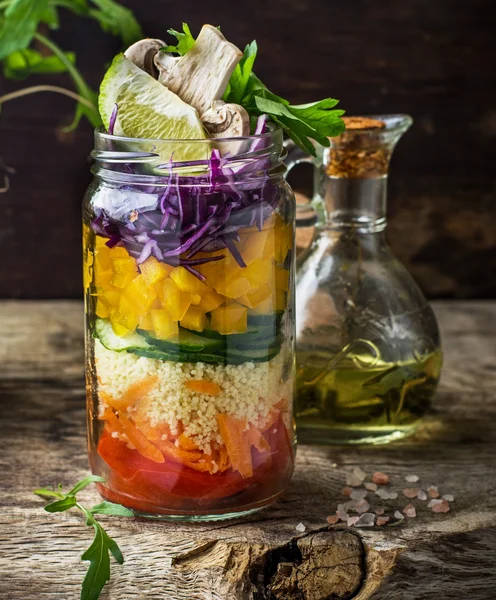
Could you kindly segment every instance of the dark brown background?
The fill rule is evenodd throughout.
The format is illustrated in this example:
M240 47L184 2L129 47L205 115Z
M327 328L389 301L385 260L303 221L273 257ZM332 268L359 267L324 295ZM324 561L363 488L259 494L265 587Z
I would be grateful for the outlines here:
M196 32L204 22L220 24L228 39L242 46L256 36L261 48L256 71L271 89L299 103L331 95L340 98L348 113L407 112L415 118L415 126L401 142L393 158L390 191L390 243L430 297L496 297L496 201L494 172L496 124L494 100L494 20L487 0L399 0L390 3L378 0L349 0L340 3L327 0L254 0L205 2L198 0L129 0L123 3L134 9L147 35L161 37L169 26L179 28L182 20L187 20ZM58 298L80 296L80 201L89 179L88 155L93 141L87 124L72 135L62 135L57 128L71 119L71 101L51 95L37 95L4 105L0 118L0 156L18 170L8 194L1 195L0 246L1 258L0 297ZM95 88L101 79L104 65L120 48L117 40L102 33L96 24L65 15L63 30L54 35L64 49L78 52L78 63ZM2 93L20 86L2 79L0 87ZM41 82L31 77L29 84Z

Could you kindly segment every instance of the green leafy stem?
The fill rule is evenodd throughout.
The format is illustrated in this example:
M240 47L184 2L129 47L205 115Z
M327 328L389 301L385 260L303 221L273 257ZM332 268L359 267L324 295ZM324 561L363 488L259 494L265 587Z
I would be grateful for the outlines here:
M42 497L56 499L44 507L44 510L50 513L64 512L73 508L77 508L83 513L87 525L94 528L94 537L91 544L81 557L85 561L89 561L90 565L82 583L81 594L81 600L98 600L101 592L106 583L110 578L110 555L112 554L119 564L123 564L124 560L122 553L117 543L107 533L99 522L94 517L98 514L126 517L134 517L133 512L121 505L105 501L90 508L85 508L77 499L77 494L92 483L105 483L104 478L92 475L80 481L68 492L64 494L60 483L57 490L45 488L38 489L33 492Z

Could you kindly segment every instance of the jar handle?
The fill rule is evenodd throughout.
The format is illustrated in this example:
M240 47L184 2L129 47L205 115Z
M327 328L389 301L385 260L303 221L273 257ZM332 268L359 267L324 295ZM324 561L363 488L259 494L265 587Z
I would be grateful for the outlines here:
M307 163L311 164L316 168L317 166L314 158L294 143L291 139L284 140L284 145L287 155L284 161L287 169L285 178L295 166L302 163ZM309 227L314 226L318 218L317 213L310 203L296 205L296 227Z

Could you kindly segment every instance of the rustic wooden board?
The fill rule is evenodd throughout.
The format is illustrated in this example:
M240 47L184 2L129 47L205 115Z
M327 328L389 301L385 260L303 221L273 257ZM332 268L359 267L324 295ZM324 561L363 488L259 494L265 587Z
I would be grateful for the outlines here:
M496 279L487 275L496 270L494 155L496 124L493 98L494 80L494 21L489 0L402 0L380 3L369 0L334 2L319 0L237 0L234 11L231 0L175 2L160 0L123 0L137 15L147 36L162 37L169 26L178 29L185 19L195 32L206 22L221 25L227 37L242 47L256 37L260 48L255 71L271 89L297 103L337 96L348 113L409 112L415 119L414 127L401 141L392 159L389 199L391 245L430 297L496 297ZM60 128L70 122L74 105L68 98L40 94L3 105L0 117L0 156L19 172L11 180L11 191L1 197L0 243L2 262L0 297L49 298L80 296L80 203L90 177L88 157L92 147L92 132L87 124L73 134L62 134ZM97 24L64 12L62 30L52 33L63 49L77 51L77 64L96 90L104 71L104 66L120 48L118 40L102 33ZM0 94L26 85L47 82L47 77L33 77L23 82L5 81L0 74ZM302 167L292 180L297 188L309 192L311 178ZM71 85L63 74L49 79L54 84Z
M435 303L443 335L446 361L435 410L414 437L388 446L356 448L299 448L295 475L285 496L275 505L253 517L240 521L193 525L101 517L112 536L118 540L126 559L124 566L112 565L112 580L102 597L110 600L149 599L180 600L397 600L458 599L489 600L496 585L496 477L493 469L496 452L496 303ZM82 330L82 305L77 302L0 302L0 326L6 342L0 346L0 474L0 597L11 600L76 599L86 566L78 559L92 536L76 513L50 515L42 511L43 502L32 494L33 488L60 483L68 486L88 473L85 441ZM418 516L395 528L351 529L341 526L326 527L326 517L336 510L346 470L358 465L368 473L384 470L398 483L410 472L456 496L450 514L435 515L417 500ZM89 489L83 496L87 502L98 502L97 494ZM294 528L302 521L307 530L301 534ZM404 506L409 501L399 498L393 505Z

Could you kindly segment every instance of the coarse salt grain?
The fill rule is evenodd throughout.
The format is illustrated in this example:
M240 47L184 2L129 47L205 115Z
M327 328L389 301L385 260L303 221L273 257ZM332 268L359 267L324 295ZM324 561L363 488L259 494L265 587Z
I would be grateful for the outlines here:
M431 499L428 504L428 508L431 508L437 505L438 505L442 504L443 500L441 499Z
M453 502L455 498L454 497L452 494L446 494L442 496L443 499L449 502Z
M415 507L411 504L409 504L403 509L403 513L408 517L411 518L416 517L416 511Z
M389 494L389 499L394 499L398 498L398 493L395 491L391 491Z
M380 487L376 492L376 495L381 498L381 499L386 500L390 498L390 494L388 490L384 488Z
M369 510L370 506L368 502L365 499L359 500L356 505L356 511L360 514L365 513Z
M412 474L405 476L405 480L410 483L415 483L419 481L419 477L416 475Z
M359 467L355 467L352 471L346 474L346 485L354 487L360 486L363 482L367 474Z
M343 521L347 521L349 516L345 509L343 504L338 504L338 508L337 509L336 514L342 522Z
M442 500L440 504L437 504L432 507L432 512L437 513L446 513L450 511L450 507L449 503L445 500Z
M354 500L361 500L367 496L368 492L366 489L355 489L351 492L350 497Z
M370 491L377 491L378 486L377 485L376 483L371 483L369 482L364 484L365 488Z
M306 529L305 525L303 523L299 523L295 528L298 532L304 532Z
M346 496L350 496L353 491L353 489L354 488L346 486L348 487L344 487L342 491L342 495Z
M418 499L423 501L427 500L427 495L425 491L423 490L419 490L417 497Z
M350 527L356 524L358 521L360 517L356 516L351 516L353 517L349 517L347 521L347 526Z
M412 499L417 497L420 490L417 488L405 488L403 491L403 495L407 498L408 498Z
M386 517L378 516L376 524L379 526L384 526L390 519L390 517Z
M329 524L335 524L340 520L339 516L335 515L330 515L332 516L328 516L327 519L326 519Z
M375 514L379 516L383 515L385 511L385 509L381 507L375 509Z
M437 486L430 486L427 491L428 491L429 496L432 498L438 498L440 494L439 494Z
M404 515L399 511L398 510L394 512L394 517L398 519L402 520L404 519Z
M355 524L356 527L369 527L374 526L375 520L375 515L372 513L363 513Z
M390 482L389 481L389 476L381 472L375 472L372 477L372 481L377 484L380 485L385 485Z

